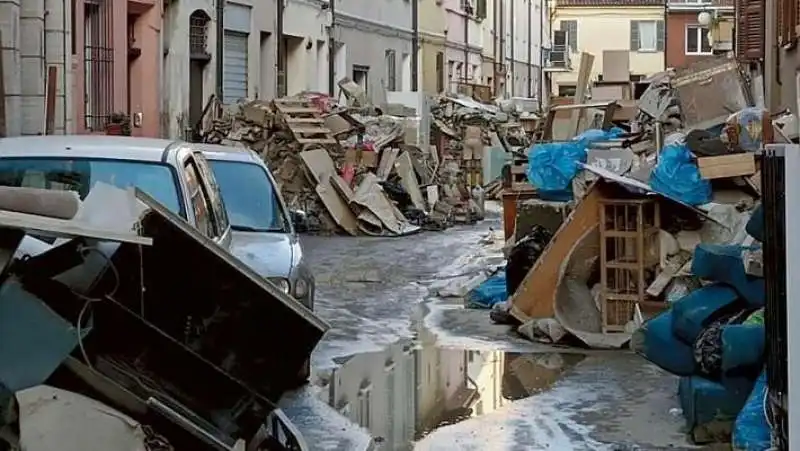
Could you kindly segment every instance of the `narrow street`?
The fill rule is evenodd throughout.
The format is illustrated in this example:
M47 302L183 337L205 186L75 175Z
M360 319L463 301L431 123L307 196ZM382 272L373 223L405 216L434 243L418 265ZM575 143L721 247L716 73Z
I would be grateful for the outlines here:
M281 406L301 428L312 449L364 449L371 435L374 449L465 450L551 450L689 449L674 396L678 379L661 371L628 351L598 352L536 344L515 335L507 326L492 325L485 310L463 309L460 299L432 297L430 289L456 276L476 272L491 264L502 264L497 242L489 245L486 238L501 227L496 213L478 225L454 228L443 233L426 233L400 240L367 238L304 236L304 246L317 275L316 312L333 327L314 352L312 385L286 398Z

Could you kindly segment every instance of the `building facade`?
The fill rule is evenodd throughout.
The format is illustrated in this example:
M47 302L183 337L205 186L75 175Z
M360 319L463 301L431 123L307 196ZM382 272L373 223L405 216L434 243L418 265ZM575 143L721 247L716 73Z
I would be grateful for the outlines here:
M280 86L285 85L285 90L281 86L279 95L293 95L304 91L329 92L331 81L329 76L330 70L329 60L330 56L330 3L326 0L288 0L283 15L283 61L279 62L277 75L272 71L262 72L262 77L278 76ZM336 93L335 85L332 94Z
M213 96L221 89L221 102L228 104L244 99L273 97L277 88L275 73L277 45L275 35L276 10L274 1L236 0L227 1L222 12L222 37L218 34L216 2L212 0L189 0L185 1L170 1L164 4L164 19L162 76L162 126L165 135L174 138L190 138L192 131L202 116L203 110ZM218 76L217 55L217 40L222 39L223 57L220 80Z
M554 8L550 12L553 28L553 42L548 61L549 67L558 69L551 72L552 80L551 92L556 95L572 95L577 80L581 52L587 52L595 56L590 81L597 81L603 72L603 52L607 50L627 50L629 54L629 68L631 80L641 79L665 70L665 9L663 0L556 0ZM557 54L556 49L559 45L566 47L566 55Z
M504 51L507 74L505 88L506 97L520 97L539 98L542 62L540 57L546 29L545 4L544 0L510 0L505 3L503 32L504 36Z
M666 27L666 66L676 68L686 67L698 61L733 50L734 9L732 0L699 1L695 0L670 0L667 4ZM705 14L712 19L710 23L700 24L701 14Z
M385 91L406 91L411 89L412 25L412 12L411 1L403 0L349 0L345 2L337 2L334 17L334 31L337 47L334 52L336 81L348 77L364 88L368 96L374 103L379 104L385 102Z
M446 29L446 11L442 3L438 0L419 0L419 27L420 57L421 63L419 68L421 81L420 88L425 94L438 94L446 91Z
M442 0L446 13L446 52L448 91L456 92L460 89L458 85L479 84L483 81L483 34L481 25L487 17L487 0Z

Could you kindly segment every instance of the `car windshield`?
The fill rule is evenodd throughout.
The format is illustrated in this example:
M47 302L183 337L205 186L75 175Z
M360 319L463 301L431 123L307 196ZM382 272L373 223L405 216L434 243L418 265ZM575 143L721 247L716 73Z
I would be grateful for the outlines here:
M182 214L181 205L172 171L168 166L162 164L120 160L91 159L43 158L0 158L0 186L25 187L77 192L81 199L85 199L94 183L103 182L120 188L137 187L177 214Z
M265 170L257 164L215 160L209 162L220 189L232 229L242 231L267 232L265 231L286 232L286 220L275 189Z

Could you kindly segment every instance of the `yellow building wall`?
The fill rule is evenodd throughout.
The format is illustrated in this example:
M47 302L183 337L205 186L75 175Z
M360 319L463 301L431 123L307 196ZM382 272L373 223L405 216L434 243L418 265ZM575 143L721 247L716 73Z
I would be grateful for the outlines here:
M419 20L421 65L420 69L422 78L421 87L424 92L428 94L437 94L436 54L440 52L444 54L445 49L446 12L443 5L437 5L436 0L420 0L419 5Z
M561 29L560 24L561 20L577 20L577 53L571 54L572 72L552 72L552 93L557 94L558 84L575 83L580 63L580 52L588 52L595 56L592 72L591 80L597 80L597 75L602 73L602 56L604 50L621 50L630 49L630 21L665 20L664 7L600 8L580 8L570 7L556 8L553 14L553 30ZM630 51L630 73L648 76L663 71L665 67L665 51L647 52Z

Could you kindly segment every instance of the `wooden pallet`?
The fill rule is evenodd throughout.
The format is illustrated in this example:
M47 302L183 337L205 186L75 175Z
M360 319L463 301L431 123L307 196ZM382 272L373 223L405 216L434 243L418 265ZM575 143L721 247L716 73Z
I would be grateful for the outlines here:
M282 116L288 127L299 144L334 144L338 142L332 134L331 130L324 125L324 120L321 116L320 110L314 106L311 102L303 99L296 99L282 98L284 99L274 99L273 104L275 108Z

